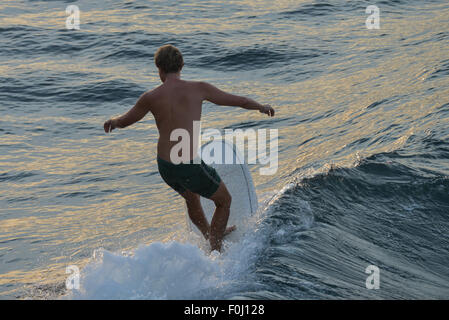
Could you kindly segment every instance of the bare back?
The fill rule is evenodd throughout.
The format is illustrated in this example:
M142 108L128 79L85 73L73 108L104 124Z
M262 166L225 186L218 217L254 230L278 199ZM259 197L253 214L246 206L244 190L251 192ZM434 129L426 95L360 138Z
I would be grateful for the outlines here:
M238 106L245 109L252 110L257 110L270 116L274 116L274 109L267 105L261 105L255 101L249 98L231 94L220 90L209 83L181 80L179 74L173 74L161 76L163 84L156 88L143 94L138 100L134 107L130 109L127 113L117 118L110 119L104 123L104 128L105 132L110 132L116 128L124 128L139 121L150 111L154 116L160 135L157 148L158 156L163 159L170 162L172 147L181 142L178 140L170 141L170 136L177 129L184 129L189 133L190 145L190 155L178 154L182 159L193 159L196 155L198 144L198 137L193 135L200 133L194 132L194 121L201 121L202 101L207 100L217 105L230 106ZM183 148L179 148L181 153Z
M170 161L170 149L180 141L170 141L170 136L173 130L181 128L187 130L190 136L190 151L191 149L190 159L193 159L193 121L200 121L202 108L202 103L204 99L199 82L187 81L179 79L175 79L168 81L152 91L151 106L151 112L153 113L160 135L157 148L158 156L166 161Z

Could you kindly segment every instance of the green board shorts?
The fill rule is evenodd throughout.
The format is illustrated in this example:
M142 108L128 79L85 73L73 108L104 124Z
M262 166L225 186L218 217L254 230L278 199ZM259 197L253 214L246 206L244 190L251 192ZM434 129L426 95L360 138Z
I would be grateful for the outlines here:
M158 169L163 180L172 188L177 192L182 193L188 190L204 197L209 198L216 192L219 186L221 179L215 169L201 161L201 163L186 163L174 164L158 157L157 156Z

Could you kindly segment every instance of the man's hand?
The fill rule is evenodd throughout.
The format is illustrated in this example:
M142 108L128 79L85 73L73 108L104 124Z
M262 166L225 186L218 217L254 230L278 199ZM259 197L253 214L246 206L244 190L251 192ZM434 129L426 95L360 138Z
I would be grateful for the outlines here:
M121 116L114 119L107 120L104 124L104 129L106 133L110 132L114 129L119 128L124 128L129 126L139 121L151 110L152 92L147 92L142 94L134 106L125 114Z
M269 116L273 117L275 113L274 109L269 105L262 105L259 109L260 112L263 113L267 114Z
M112 130L117 128L117 124L115 119L108 119L104 124L104 131L107 133L111 132Z

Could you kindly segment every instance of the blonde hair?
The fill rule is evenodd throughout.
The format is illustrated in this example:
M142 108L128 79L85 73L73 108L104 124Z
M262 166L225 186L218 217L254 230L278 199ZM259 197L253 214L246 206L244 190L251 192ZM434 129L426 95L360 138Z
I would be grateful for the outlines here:
M184 64L182 55L179 49L172 45L168 44L167 45L161 46L156 52L154 56L155 63L158 68L165 73L175 73L179 72L182 68Z

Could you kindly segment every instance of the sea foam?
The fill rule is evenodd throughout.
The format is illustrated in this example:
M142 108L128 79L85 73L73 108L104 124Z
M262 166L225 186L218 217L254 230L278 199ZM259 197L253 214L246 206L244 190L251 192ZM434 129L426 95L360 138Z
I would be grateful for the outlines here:
M250 220L246 225L237 226L244 229L243 235L239 242L224 241L224 252L220 254L214 250L211 254L205 241L192 233L188 234L183 241L157 242L140 246L131 252L114 253L103 249L97 249L88 263L80 272L80 286L78 290L73 289L62 298L67 299L205 299L224 298L248 281L249 274L248 270L253 266L258 253L263 246L264 237L257 227L260 220L260 211L252 216Z

